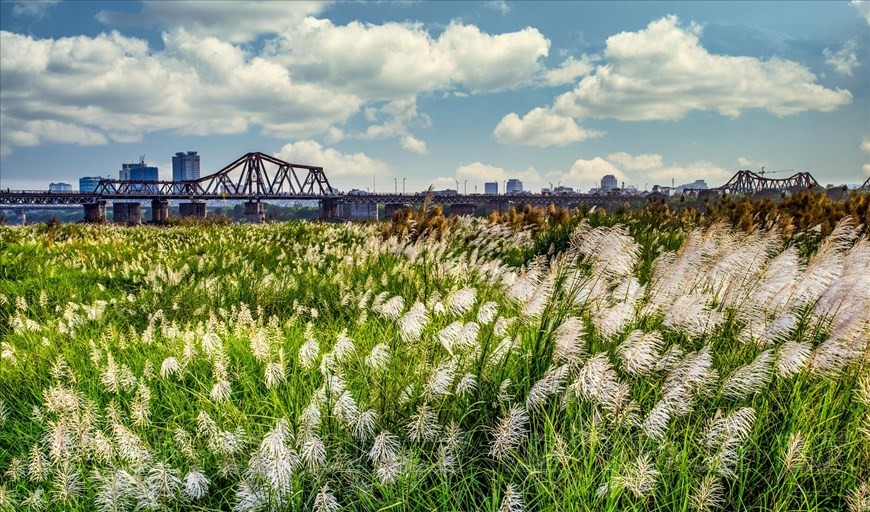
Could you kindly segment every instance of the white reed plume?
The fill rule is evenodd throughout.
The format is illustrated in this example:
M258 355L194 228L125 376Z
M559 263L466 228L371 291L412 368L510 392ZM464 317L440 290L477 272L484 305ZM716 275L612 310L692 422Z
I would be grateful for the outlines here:
M193 468L184 477L182 492L189 500L196 500L202 498L208 493L208 489L211 482L199 468Z
M805 368L809 359L812 348L810 342L798 341L787 341L780 346L777 350L776 371L777 375L781 378L788 378L798 374Z
M206 355L210 357L218 353L223 351L223 346L220 337L214 332L207 332L201 340L201 349Z
M454 355L454 346L458 343L463 327L463 323L460 321L455 321L439 331L436 336L438 340L450 355Z
M511 452L517 449L527 436L528 432L527 426L529 418L525 408L515 404L498 421L493 431L493 440L490 446L489 454L493 457L500 459L505 457Z
M455 378L456 368L456 363L452 358L438 366L428 379L424 391L424 395L430 399L446 396L450 394L450 389Z
M97 490L94 500L95 504L100 512L120 512L128 510L133 493L133 488L136 480L124 470L109 470L105 473L98 471L94 471L93 480L96 484Z
M585 400L600 404L612 409L618 409L626 395L627 385L620 382L606 353L601 353L588 360L578 374L576 379L568 388L569 392Z
M570 371L569 366L567 364L559 366L550 366L542 377L533 385L528 394L526 401L526 406L529 411L534 412L538 412L542 411L548 401L552 396L560 394L564 391L566 382Z
M150 424L150 404L151 394L150 389L145 382L140 381L137 388L137 392L131 405L131 409L130 414L134 425L138 427L143 427Z
M372 437L377 419L377 413L373 410L369 409L359 414L353 422L351 428L351 432L354 438L358 441L363 442L367 441Z
M655 468L655 465L650 460L648 455L644 453L638 456L636 460L631 464L623 474L617 477L617 481L619 486L627 488L637 498L642 499L652 494L660 474Z
M178 470L173 468L163 461L161 461L154 464L149 470L145 482L147 488L150 494L160 501L167 501L174 500L180 492L182 483Z
M136 380L132 372L128 366L124 364L116 364L113 356L111 352L107 352L107 360L106 365L101 373L100 380L107 390L113 393L117 393L121 390L131 390L135 385Z
M255 483L248 480L243 480L236 491L235 496L236 503L233 507L233 512L255 512L264 509L270 502L269 497L266 491Z
M378 462L375 466L375 474L377 478L382 485L390 485L396 482L400 469L400 463L395 459L389 458Z
M828 339L816 347L813 351L808 364L809 371L815 375L825 377L836 377L845 371L848 367L861 361L867 348L867 337L851 340L832 338ZM870 335L869 327L864 336Z
M377 464L389 460L395 460L399 447L399 439L388 431L383 431L375 437L372 447L368 454L370 461Z
M522 305L521 314L527 321L539 318L544 312L553 292L555 277L555 273L548 273L544 278L539 281L532 294Z
M630 375L637 377L649 374L655 370L660 357L659 353L663 345L663 341L661 335L656 332L644 334L641 330L634 330L617 348L617 353L621 360L623 370Z
M305 343L300 347L299 356L299 364L306 370L310 370L316 366L320 353L320 347L318 341L312 336L306 338Z
M692 337L700 337L710 332L725 319L724 314L720 312L710 310L707 305L711 299L708 295L688 294L678 297L673 305L665 310L663 325L676 331L685 333Z
M482 305L478 310L477 318L477 322L481 325L488 325L494 320L498 313L498 304L493 301L489 301Z
M356 348L352 339L347 336L347 331L345 328L339 335L337 340L333 348L333 356L335 361L340 364L347 362L350 357L355 353Z
M218 380L213 386L210 392L210 396L214 402L222 402L226 401L230 398L231 392L231 383L227 380Z
M305 436L301 439L301 446L299 446L299 455L306 468L314 474L325 466L327 457L325 444L317 435L312 432L307 432Z
M588 224L583 223L572 232L570 240L572 250L580 254L585 255L594 272L603 274L610 277L619 277L629 275L633 270L640 252L640 247L623 226L589 228Z
M742 400L753 394L760 392L768 385L772 377L774 356L772 348L760 354L750 363L734 371L723 383L721 392L726 397L737 400Z
M390 347L385 343L379 343L373 348L365 360L366 364L375 372L380 372L384 370L388 364L390 359Z
M664 439L670 421L674 413L674 407L670 400L663 398L657 402L644 419L641 426L645 434L651 438L661 441Z
M52 483L52 494L55 498L64 503L69 503L75 498L82 494L83 487L80 475L76 469L76 466L68 461L63 461L58 467L54 473L54 477Z
M9 482L16 482L26 476L28 471L27 464L23 457L12 457L6 470L5 475Z
M568 317L557 327L553 334L554 343L553 358L556 363L563 363L576 364L585 353L585 343L583 339L585 332L583 321L579 318L575 317Z
M20 503L29 510L34 511L42 511L45 507L46 498L45 497L44 490L41 488L37 488L24 500Z
M698 512L711 512L722 507L724 503L724 488L720 479L714 475L706 475L694 489L690 497L690 504L692 508Z
M314 501L313 508L314 512L337 512L341 508L328 483L321 487L318 491Z
M501 382L499 387L499 391L497 399L499 404L501 404L513 401L514 395L510 392L510 388L512 384L511 379L507 378Z
M806 444L805 439L801 432L792 432L789 437L789 440L782 455L782 461L784 468L788 471L793 471L801 468L805 462L805 452Z
M865 512L870 510L870 486L866 481L861 483L845 498L850 512Z
M286 419L279 419L276 423L275 427L264 436L259 448L251 459L250 468L255 475L266 479L272 491L279 497L286 495L291 490L292 484L291 479L300 462L298 454L288 445L292 440L292 436L289 425Z
M450 293L447 298L447 309L450 314L454 316L461 317L470 311L474 306L476 302L477 290L473 288L463 288L463 289Z
M385 318L395 321L401 316L404 310L404 299L401 295L397 295L388 300L376 307L372 307L374 311L381 314Z
M463 397L477 389L477 378L475 374L471 373L465 373L461 378L455 389L456 395L460 397Z
M268 359L270 351L270 345L267 333L263 329L257 328L250 337L250 342L249 344L251 353L258 362L264 362Z
M456 340L455 348L465 351L474 348L478 346L477 339L480 331L480 327L477 323L472 321L463 325Z
M435 440L438 436L441 430L441 426L438 422L437 415L428 404L421 404L410 418L410 422L406 426L409 438L416 443L430 442Z
M161 364L160 374L162 378L166 379L172 376L178 376L180 372L181 367L178 361L173 357L167 357Z
M522 512L524 508L522 497L520 493L516 491L512 484L507 484L499 512Z
M663 381L662 388L667 395L672 396L672 391L680 391L685 390L691 394L703 393L710 390L718 378L718 373L712 366L711 345L705 345L701 350L687 354L681 361L674 364Z
M756 417L755 410L751 407L744 407L733 412L726 416L722 416L721 411L717 411L716 416L711 420L705 433L702 442L707 446L713 448L719 446L729 439L735 439L741 442L747 438L751 432Z
M132 431L121 423L115 422L112 426L113 440L119 457L132 465L137 466L141 464L150 458L150 453L142 440Z

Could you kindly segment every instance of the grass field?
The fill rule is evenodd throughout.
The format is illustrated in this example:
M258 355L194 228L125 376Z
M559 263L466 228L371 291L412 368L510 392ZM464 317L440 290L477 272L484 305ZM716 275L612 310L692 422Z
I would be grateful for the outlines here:
M14 510L459 510L463 511L578 510L867 510L870 503L870 241L846 220L824 238L812 231L786 236L775 230L738 233L723 225L693 230L583 223L563 234L564 251L548 242L547 234L463 219L440 239L386 240L377 225L286 223L254 226L118 227L77 225L0 228L0 508Z

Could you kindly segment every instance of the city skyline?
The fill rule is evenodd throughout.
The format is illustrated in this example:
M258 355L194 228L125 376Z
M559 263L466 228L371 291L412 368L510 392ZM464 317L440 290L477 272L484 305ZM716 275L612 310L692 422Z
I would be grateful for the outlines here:
M789 3L426 3L357 3L1 2L0 187L47 189L50 182L72 182L82 176L117 176L117 163L147 153L165 181L172 179L172 154L197 147L204 177L250 151L262 151L293 162L321 166L338 189L392 189L393 180L407 178L407 190L452 188L457 180L483 191L484 183L518 179L532 192L556 183L583 191L598 186L604 174L639 189L704 180L715 188L740 169L779 171L772 178L809 170L822 184L861 183L870 175L870 6L867 2Z

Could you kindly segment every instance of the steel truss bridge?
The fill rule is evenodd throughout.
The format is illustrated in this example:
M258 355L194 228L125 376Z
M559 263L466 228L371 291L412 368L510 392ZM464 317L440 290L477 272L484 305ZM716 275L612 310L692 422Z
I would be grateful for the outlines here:
M786 192L795 189L807 189L820 185L810 173L806 172L797 173L787 178L779 179L766 178L749 170L740 170L724 185L715 190L731 193L739 193L750 194L762 191L771 190Z

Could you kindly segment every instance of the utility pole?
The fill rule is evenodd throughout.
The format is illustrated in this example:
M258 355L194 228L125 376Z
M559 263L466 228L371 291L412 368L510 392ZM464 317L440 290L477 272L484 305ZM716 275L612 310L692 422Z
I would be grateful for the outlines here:
M394 194L397 194L397 178L394 178Z
M467 195L467 181L469 180L464 180L464 195Z
M459 187L459 183L458 179L455 179L456 185L456 193L458 194Z

